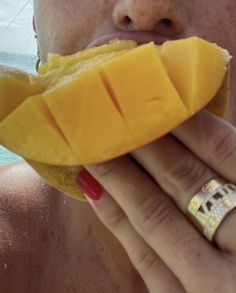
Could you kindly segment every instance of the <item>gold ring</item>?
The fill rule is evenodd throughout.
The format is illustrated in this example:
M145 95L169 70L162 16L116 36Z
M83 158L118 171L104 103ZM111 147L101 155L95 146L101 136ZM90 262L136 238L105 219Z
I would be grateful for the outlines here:
M205 236L209 241L213 241L213 239L220 225L226 217L236 206L236 187L233 183L228 183L224 180L219 178L220 179L214 179L203 185L201 189L190 201L188 207L188 213L193 220L200 229Z

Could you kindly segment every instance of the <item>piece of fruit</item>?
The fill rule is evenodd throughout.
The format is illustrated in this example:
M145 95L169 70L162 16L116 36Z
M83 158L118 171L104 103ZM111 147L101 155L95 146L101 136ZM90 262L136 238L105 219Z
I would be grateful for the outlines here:
M139 46L133 41L117 41L108 45L90 49L71 56L62 57L54 54L50 55L48 62L41 67L39 76L28 78L27 74L20 75L18 79L10 76L8 83L2 82L6 73L0 74L0 84L5 92L10 93L10 86L17 91L13 93L0 98L0 105L2 122L0 118L0 143L21 156L50 184L59 190L77 198L84 198L75 182L75 178L83 165L103 162L128 153L153 141L168 133L201 109L206 107L218 115L223 116L226 111L229 92L229 63L230 57L227 51L215 45L195 37L187 39L167 42L161 46L157 46L152 42ZM27 90L31 87L32 83L26 80L33 80L34 85L38 85L37 91L28 94ZM22 89L14 82L17 80L25 82L27 91ZM4 101L9 101L11 108L1 107Z

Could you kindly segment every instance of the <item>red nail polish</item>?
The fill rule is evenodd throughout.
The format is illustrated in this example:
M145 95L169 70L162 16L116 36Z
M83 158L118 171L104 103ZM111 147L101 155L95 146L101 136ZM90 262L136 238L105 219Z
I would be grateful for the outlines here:
M76 178L76 181L77 183L86 194L88 197L95 201L100 199L102 194L103 190L102 186L96 181L96 179L91 176L89 172L85 169L83 169L78 175Z

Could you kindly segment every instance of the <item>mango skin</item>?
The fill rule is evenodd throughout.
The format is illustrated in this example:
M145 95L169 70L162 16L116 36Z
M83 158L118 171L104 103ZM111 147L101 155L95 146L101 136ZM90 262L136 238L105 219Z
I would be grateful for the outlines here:
M77 174L78 174L82 167L54 166L49 165L42 163L37 162L32 160L26 159L26 160L36 171L43 178L51 185L63 192L75 198L84 199L84 195L79 189L75 182L75 178ZM220 89L208 107L214 112L218 115L223 115L225 112L227 104L225 101L227 101L228 94L228 89L229 89L227 76L226 76L222 85ZM56 67L52 67L52 71L59 65L58 58L54 59L58 62ZM52 73L50 69L48 74Z
M228 108L229 99L230 93L230 68L228 68L228 70L225 76L222 84L219 90L215 96L211 101L206 107L206 109L214 114L219 117L224 118L227 112Z
M72 167L64 166L57 166L40 163L38 162L25 159L25 160L43 179L51 186L55 188L61 192L66 194L70 196L75 199L80 199L78 200L86 201L86 199L83 193L80 189L76 182L75 178L83 168L82 166L70 166Z

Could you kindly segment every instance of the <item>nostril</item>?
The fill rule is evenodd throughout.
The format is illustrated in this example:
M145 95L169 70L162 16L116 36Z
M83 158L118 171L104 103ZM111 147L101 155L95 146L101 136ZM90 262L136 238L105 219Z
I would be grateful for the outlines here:
M123 25L129 25L132 21L129 16L126 15L123 19L122 23L123 21Z
M164 25L165 27L169 27L173 26L173 24L172 20L171 20L167 18L163 18L161 21Z

